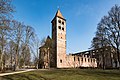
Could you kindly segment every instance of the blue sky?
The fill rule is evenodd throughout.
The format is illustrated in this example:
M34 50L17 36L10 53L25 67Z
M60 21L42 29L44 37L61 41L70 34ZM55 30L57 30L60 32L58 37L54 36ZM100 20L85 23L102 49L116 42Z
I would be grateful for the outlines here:
M35 30L40 40L43 38L48 36L49 34L51 37L51 21L55 15L59 5L59 7L61 12L64 17L66 18L67 22L67 53L81 52L82 51L88 50L88 47L89 49L91 45L91 41L95 34L96 29L97 25L101 18L105 15L107 15L107 13L111 8L113 6L117 3L120 7L120 0L13 0L13 4L16 8L15 7L16 11L14 14L14 19L19 20L17 21L23 22L27 25L31 25Z

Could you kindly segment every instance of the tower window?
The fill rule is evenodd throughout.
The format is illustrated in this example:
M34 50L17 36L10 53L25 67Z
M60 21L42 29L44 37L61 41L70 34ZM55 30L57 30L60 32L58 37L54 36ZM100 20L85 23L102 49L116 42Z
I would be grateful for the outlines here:
M79 57L78 60L79 62Z
M57 27L60 29L61 29L61 26Z
M60 63L62 63L62 60L60 58Z
M61 23L61 20L58 20L59 23Z
M61 23L64 25L64 22Z
M61 29L64 31L64 28Z

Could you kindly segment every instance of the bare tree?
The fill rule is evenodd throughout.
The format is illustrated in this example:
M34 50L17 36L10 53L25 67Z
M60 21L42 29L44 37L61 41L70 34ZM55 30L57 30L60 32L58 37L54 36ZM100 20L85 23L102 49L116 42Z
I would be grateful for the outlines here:
M19 56L21 48L22 41L23 37L24 25L21 23L17 21L13 20L12 23L13 21L13 31L12 35L13 37L12 38L15 43L16 43L15 48L16 46L15 50L16 54L15 52L15 69L19 69Z
M7 42L7 36L9 28L10 27L2 26L0 28L0 43L1 55L1 59L0 57L1 61L0 59L1 65L1 69L3 72L4 67L3 60L3 55L4 55Z
M105 30L106 29L102 26L101 28L101 25L103 24L99 23L97 29L96 36L93 38L92 45L93 48L96 49L102 48L102 49L101 53L97 53L96 56L97 54L97 60L100 60L99 59L100 54L102 57L102 61L103 65L102 63L102 68L105 69L105 54L106 56L104 48L108 46L107 40L105 36L105 32L104 34ZM98 62L99 62L100 61L98 61Z
M14 13L14 9L11 3L11 0L0 0L0 45L1 49L0 47L1 51L0 49L1 53L1 61L0 59L1 65L1 69L2 71L4 67L3 60L3 56L5 51L5 47L7 43L7 37L8 33L7 35L9 28L10 30L10 28L8 24L10 21L10 16L11 18L13 11Z
M116 5L115 6L114 5L108 13L108 16L104 16L101 20L99 24L101 24L97 27L102 28L103 28L104 31L102 33L103 35L101 36L105 38L104 42L105 42L111 46L112 47L113 47L117 54L117 56L116 54L117 58L116 62L118 69L119 67L120 61L119 57L120 57L119 53L120 55L120 6ZM102 41L101 45L103 43Z
M31 45L31 44L33 40L34 36L34 29L30 26L25 26L24 37L23 44L24 44L23 48L22 52L23 50L23 55L24 65L23 63L25 69L25 63L26 65L29 61L30 63L30 55L31 47L30 49Z
M114 5L108 13L108 16L106 16L103 18L101 23L102 23L104 27L105 25L106 32L105 30L106 34L106 38L108 39L108 43L116 50L117 56L117 67L119 68L120 61L119 57L120 57L119 53L120 55L120 6L115 5L115 7Z
M8 48L7 46L8 50L7 51L9 52L7 52L9 56L7 59L9 61L10 67L8 67L12 70L15 70L13 69L13 65L15 62L15 54L16 46L15 48L16 44L14 41L10 40L8 44Z
M34 43L33 49L34 47L34 59L35 57L34 61L37 69L38 69L39 65L38 66L39 62L39 53L40 41L38 37L36 36L38 35L35 35L33 45Z
M0 0L0 21L5 20L10 20L8 19L12 17L12 13L14 12L14 8L12 4L11 3L12 0ZM1 24L1 23L0 22L0 24Z

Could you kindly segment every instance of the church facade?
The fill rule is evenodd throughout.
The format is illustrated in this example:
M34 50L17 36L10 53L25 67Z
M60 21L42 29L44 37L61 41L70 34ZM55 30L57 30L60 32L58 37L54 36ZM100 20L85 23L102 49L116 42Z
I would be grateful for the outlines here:
M51 22L52 24L52 38L50 38L50 37L46 39L46 41L51 40L49 41L51 44L51 47L49 47L50 45L49 45L45 47L46 43L42 46L40 48L40 67L43 68L48 68L52 67L57 68L68 68L83 67L97 67L97 63L95 58L93 54L81 54L80 52L79 56L77 53L77 55L75 54L71 54L67 55L66 52L66 20L61 13L59 9L58 9L55 16Z

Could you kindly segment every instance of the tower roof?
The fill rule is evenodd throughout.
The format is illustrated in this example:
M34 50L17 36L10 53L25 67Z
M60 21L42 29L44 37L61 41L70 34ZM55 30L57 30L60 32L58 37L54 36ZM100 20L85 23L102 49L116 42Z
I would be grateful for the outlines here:
M66 20L62 15L59 9L58 9L55 16L51 22L52 23L56 18L57 17L58 17L66 21Z
M48 34L47 39L51 39L49 35Z
M64 19L64 18L61 13L59 9L58 9L56 13L55 17L59 17L63 19Z

